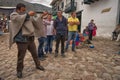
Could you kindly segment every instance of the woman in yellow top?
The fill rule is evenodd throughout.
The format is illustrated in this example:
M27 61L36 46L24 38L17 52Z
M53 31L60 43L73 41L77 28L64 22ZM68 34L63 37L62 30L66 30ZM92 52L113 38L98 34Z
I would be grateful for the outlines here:
M66 47L65 50L66 52L69 46L70 40L74 40L72 42L72 51L75 52L75 40L76 34L78 27L78 26L80 23L79 19L77 18L76 17L76 12L72 12L71 15L71 16L72 17L68 18L68 39L66 43Z

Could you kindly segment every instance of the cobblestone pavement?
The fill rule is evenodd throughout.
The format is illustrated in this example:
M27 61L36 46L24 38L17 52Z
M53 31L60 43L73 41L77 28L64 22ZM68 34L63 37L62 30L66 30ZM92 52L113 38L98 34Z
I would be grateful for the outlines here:
M115 53L120 50L119 46L118 45L119 42L117 42L102 38L98 37L99 38L95 38L92 42L94 44L95 48L92 49L87 47L75 50L78 52L76 53L71 52L71 48L66 54L66 57L64 58L63 59L59 53L59 56L56 58L55 59L53 54L48 54L47 53L48 57L45 61L41 61L41 65L43 65L47 71L43 72L36 69L32 58L31 59L31 55L27 52L24 63L23 78L20 80L120 80L120 55L116 54ZM9 45L8 40L8 35L2 35L4 36L0 36L0 77L6 80L19 80L16 76L16 69L17 51L15 43L10 51L9 49L8 46ZM37 41L36 39L36 43L37 45Z

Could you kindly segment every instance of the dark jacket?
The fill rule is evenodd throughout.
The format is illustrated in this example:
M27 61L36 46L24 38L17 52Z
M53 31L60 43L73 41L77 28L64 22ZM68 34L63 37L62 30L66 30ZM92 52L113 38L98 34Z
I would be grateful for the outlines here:
M55 19L54 24L54 28L56 29L56 33L63 34L63 35L66 34L67 30L67 20L63 15L62 17L62 21L60 21L58 17Z

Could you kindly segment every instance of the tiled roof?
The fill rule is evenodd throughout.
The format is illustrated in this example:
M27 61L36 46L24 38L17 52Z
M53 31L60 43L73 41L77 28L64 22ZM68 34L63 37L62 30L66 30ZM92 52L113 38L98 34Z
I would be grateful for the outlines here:
M45 10L49 11L50 13L52 9L49 7L45 6L41 4L34 3L30 3L23 0L0 0L0 6L7 7L14 7L19 3L24 3L26 6L28 11L33 10L36 12L43 12Z

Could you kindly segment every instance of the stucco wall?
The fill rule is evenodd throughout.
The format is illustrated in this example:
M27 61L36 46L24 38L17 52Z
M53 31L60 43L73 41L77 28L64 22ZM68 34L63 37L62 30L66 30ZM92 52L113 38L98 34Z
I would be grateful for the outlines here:
M117 23L117 16L118 4L118 0L102 0L96 1L96 2L89 5L85 4L82 4L82 1L84 0L75 0L78 1L77 4L77 11L83 10L82 15L82 24L81 22L82 27L81 25L82 31L84 27L88 25L89 21L92 19L94 19L96 24L98 28L97 32L97 36L100 36L107 37L111 36L112 31L114 30L115 26ZM102 11L103 10L107 8L111 8L112 9L108 12L101 13Z

